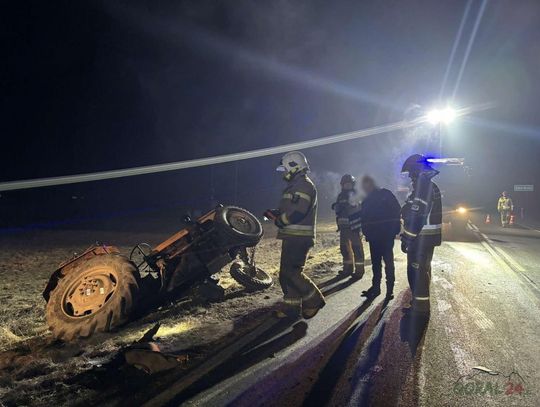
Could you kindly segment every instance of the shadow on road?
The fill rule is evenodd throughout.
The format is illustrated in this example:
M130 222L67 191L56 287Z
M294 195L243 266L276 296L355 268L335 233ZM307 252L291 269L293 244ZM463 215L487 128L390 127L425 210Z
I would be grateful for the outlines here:
M269 329L252 341L231 358L227 360L217 368L207 374L184 391L173 400L173 404L179 404L186 400L226 379L247 369L285 349L304 337L307 333L308 325L304 320L285 319L278 322ZM337 276L318 285L325 296L330 296L348 287L356 281L347 277ZM366 300L359 308L356 313L356 317L365 311L371 303L371 300Z
M367 319L352 325L320 373L310 392L304 400L304 406L339 405L352 405L387 406L400 404L414 406L418 404L418 369L423 340L428 323L428 319L420 319L403 313L402 307L410 302L410 290L399 295L394 304L385 301L378 305Z
M410 293L408 289L401 298L398 306L394 308L386 323L381 342L381 349L376 360L370 365L371 371L368 384L361 400L370 406L385 406L392 405L417 406L419 401L419 370L423 343L430 318L422 318L403 312L402 307L410 302Z
M400 337L402 341L408 344L412 356L415 356L421 341L422 341L429 322L429 316L420 316L407 313L401 318L400 325Z
M346 394L340 388L342 384L340 382L351 368L351 365L360 357L365 343L370 333L380 320L386 310L387 300L378 306L366 320L357 322L352 325L344 336L336 349L320 373L317 380L309 393L304 400L303 406L320 406L327 405L336 394L336 390L339 396ZM361 316L370 304L372 303L373 299L366 299L357 312L357 317ZM332 405L345 405L347 401L345 398L338 400L332 400Z

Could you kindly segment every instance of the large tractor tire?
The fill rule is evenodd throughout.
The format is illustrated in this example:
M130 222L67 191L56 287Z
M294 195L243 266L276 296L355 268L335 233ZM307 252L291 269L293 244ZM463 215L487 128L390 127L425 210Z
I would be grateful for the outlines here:
M66 341L89 337L96 332L106 332L127 322L136 304L139 294L139 273L135 265L126 258L116 254L106 254L93 257L78 264L66 275L60 278L57 285L51 293L46 308L46 319L54 337Z
M257 245L263 236L263 229L261 224L257 218L247 210L238 207L230 206L227 206L217 209L215 219L216 225L221 235L229 241L233 245L237 245L247 247L251 247Z

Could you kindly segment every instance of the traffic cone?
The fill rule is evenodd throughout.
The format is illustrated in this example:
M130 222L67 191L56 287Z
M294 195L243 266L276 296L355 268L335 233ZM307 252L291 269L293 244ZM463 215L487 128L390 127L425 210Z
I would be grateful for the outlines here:
M490 224L491 222L490 214L487 214L485 221L486 224Z
M511 226L513 226L515 221L515 215L513 214L511 214L509 222L510 227Z

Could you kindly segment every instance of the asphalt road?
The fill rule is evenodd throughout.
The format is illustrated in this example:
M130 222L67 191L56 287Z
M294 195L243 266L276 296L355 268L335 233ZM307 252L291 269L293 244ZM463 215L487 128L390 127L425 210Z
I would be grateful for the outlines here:
M520 221L512 227L504 228L500 227L497 220L487 225L481 221L475 223L481 231L491 240L493 245L496 249L509 263L517 272L522 274L540 289L540 226L531 221Z
M472 232L460 241L446 241L436 252L433 263L431 314L429 321L413 320L402 311L410 297L406 281L404 256L397 251L397 297L388 303L383 302L382 296L371 302L365 302L360 295L361 290L369 286L370 272L360 282L350 285L329 299L326 307L304 327L295 339L273 350L269 356L252 364L238 367L234 373L218 383L203 389L189 400L182 400L186 405L285 406L359 405L382 406L540 406L540 357L538 337L540 333L540 299L536 286L540 247L540 233L525 229L505 230L484 228L483 232Z

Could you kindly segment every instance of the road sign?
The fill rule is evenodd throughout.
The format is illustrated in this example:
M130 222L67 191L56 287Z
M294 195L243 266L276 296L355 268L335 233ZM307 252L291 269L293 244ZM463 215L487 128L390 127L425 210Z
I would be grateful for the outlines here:
M514 191L517 192L534 192L534 185L514 185Z

